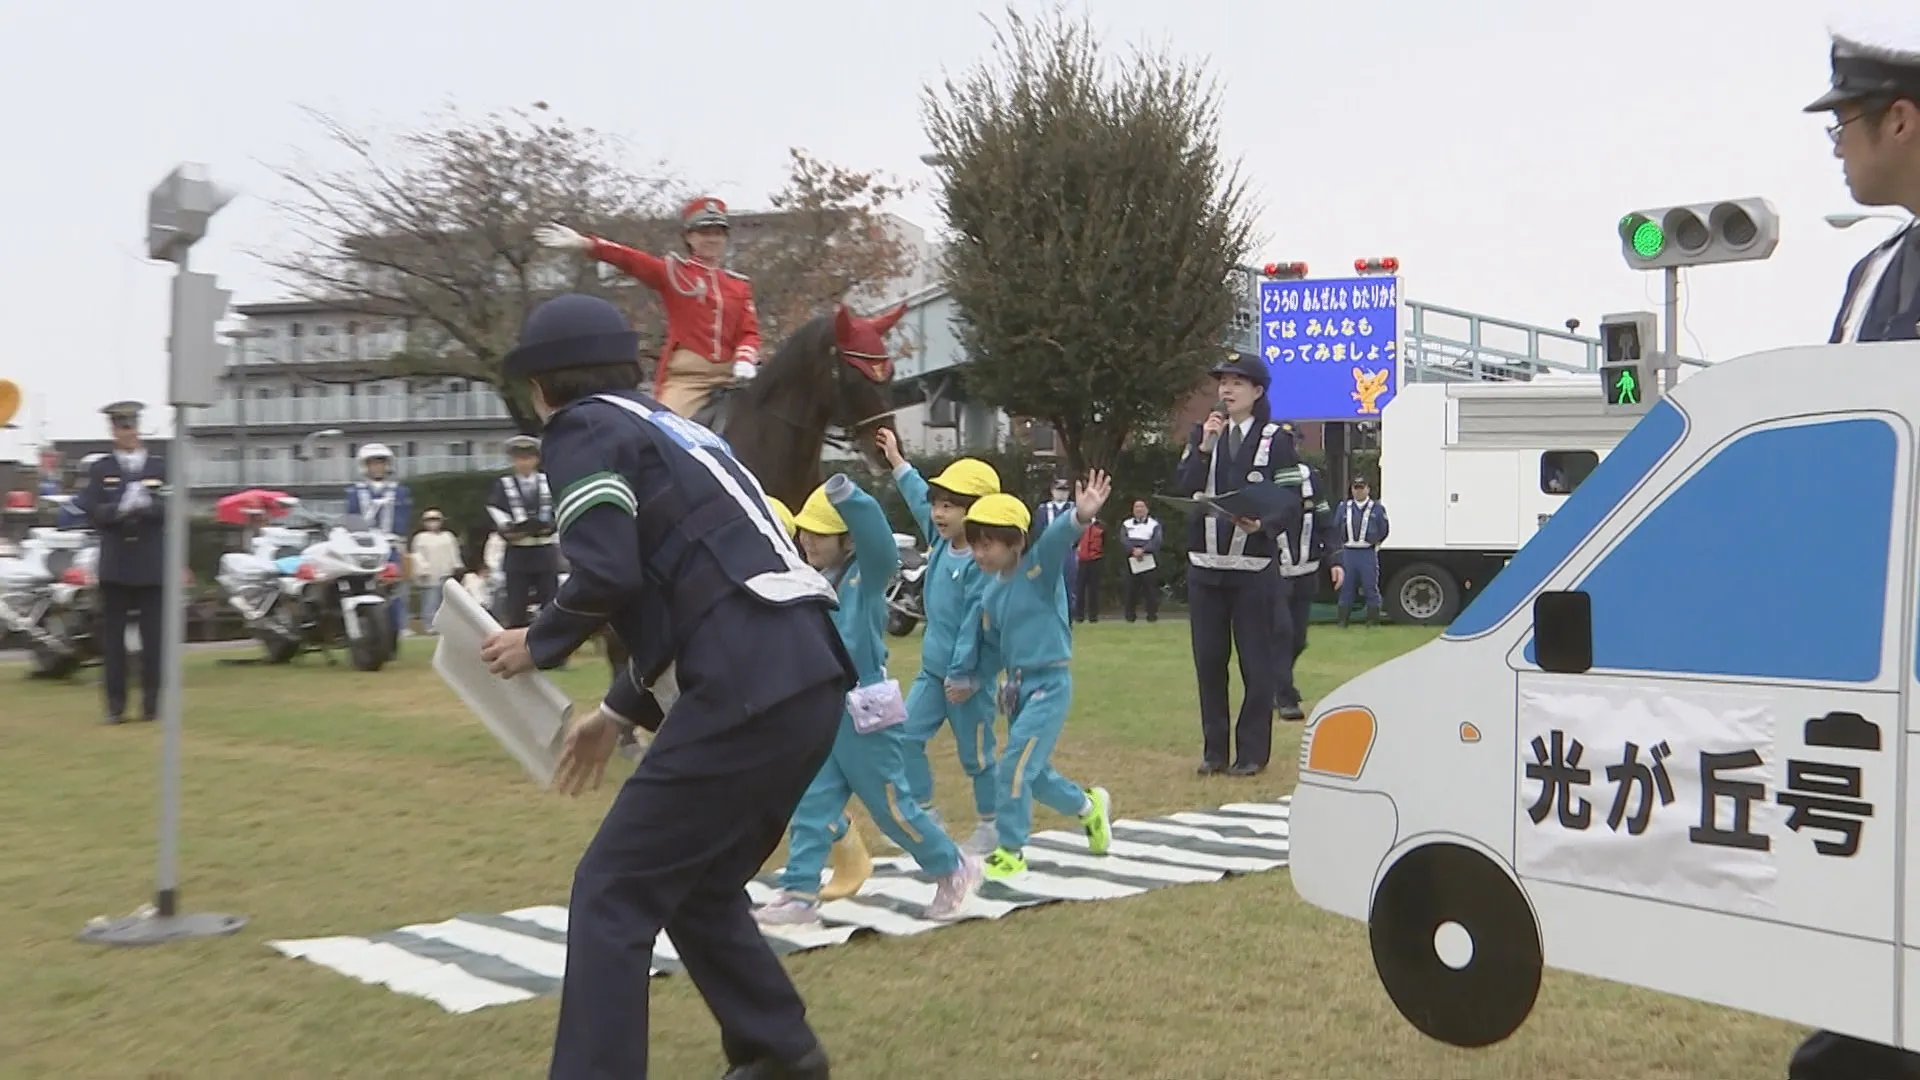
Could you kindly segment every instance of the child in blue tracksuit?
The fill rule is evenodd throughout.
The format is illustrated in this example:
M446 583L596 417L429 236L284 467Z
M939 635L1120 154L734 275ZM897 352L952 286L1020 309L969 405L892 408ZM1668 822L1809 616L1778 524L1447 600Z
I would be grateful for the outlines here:
M905 771L905 705L896 682L887 675L885 588L899 564L899 553L883 508L842 473L814 492L795 518L796 539L812 565L835 581L840 603L832 618L859 673L859 687L849 695L831 755L803 796L790 826L788 862L781 875L781 891L756 913L761 922L776 924L808 923L818 918L820 881L830 847L850 825L844 813L850 797L858 796L883 832L910 854L938 883L925 917L935 920L955 919L980 880L980 864L964 854L909 796Z
M1092 854L1105 855L1111 842L1111 799L1103 787L1083 789L1054 770L1050 758L1063 729L1071 697L1071 639L1063 572L1081 531L1092 521L1111 491L1107 475L1095 470L1078 489L1075 512L1059 514L1028 548L1026 534L1033 518L1023 502L1007 494L982 497L966 512L965 533L976 562L991 578L983 596L977 634L979 656L970 675L957 671L947 681L964 689L976 682L983 685L998 671L1005 674L996 702L1009 719L1008 742L998 765L997 848L986 858L985 877L1000 881L1026 871L1023 851L1030 833L1032 804L1035 800L1082 823Z
M951 722L960 764L971 779L978 823L963 849L983 856L997 845L995 814L998 800L995 762L994 705L991 693L978 687L949 696L945 682L960 650L961 628L977 623L985 581L965 540L964 513L979 497L1000 492L999 476L988 463L971 458L959 458L929 482L901 454L893 431L882 428L876 435L903 499L931 548L922 582L924 633L920 672L906 697L907 774L914 800L938 822L939 814L933 807L933 780L926 747L943 723ZM959 659L971 665L971 655Z

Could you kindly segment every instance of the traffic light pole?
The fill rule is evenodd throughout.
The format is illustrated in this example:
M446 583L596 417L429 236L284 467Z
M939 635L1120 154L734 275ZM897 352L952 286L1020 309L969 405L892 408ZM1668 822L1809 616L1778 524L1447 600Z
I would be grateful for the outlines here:
M1679 282L1680 268L1668 266L1664 271L1664 305L1663 352L1659 366L1661 373L1658 379L1662 393L1670 392L1677 383L1679 364Z
M169 397L174 413L174 431L168 460L163 550L163 641L142 643L145 648L162 648L160 804L154 904L121 919L94 919L78 934L81 941L110 946L139 946L231 935L246 925L245 916L209 913L181 913L178 902L178 849L185 634L185 583L188 561L191 436L187 416L189 407L204 407L216 396L219 361L213 329L229 298L210 277L189 270L189 250L204 234L207 221L231 197L214 186L199 169L182 166L151 194L149 210L149 255L175 264L169 338Z

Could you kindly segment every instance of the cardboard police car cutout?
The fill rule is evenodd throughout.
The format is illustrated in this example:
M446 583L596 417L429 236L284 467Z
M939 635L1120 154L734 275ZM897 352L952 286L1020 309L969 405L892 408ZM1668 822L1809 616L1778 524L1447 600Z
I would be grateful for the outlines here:
M1291 815L1292 881L1307 902L1368 923L1376 972L1403 1015L1425 1034L1459 1047L1504 1040L1528 1018L1547 966L1819 1027L1894 1047L1920 1047L1920 800L1904 799L1903 778L1920 765L1920 713L1910 708L1920 670L1920 500L1916 493L1916 424L1920 422L1920 342L1787 349L1742 357L1696 373L1657 404L1439 639L1367 672L1325 696L1306 730ZM1846 527L1824 531L1819 567L1846 567L1846 586L1787 557L1820 509L1845 507Z

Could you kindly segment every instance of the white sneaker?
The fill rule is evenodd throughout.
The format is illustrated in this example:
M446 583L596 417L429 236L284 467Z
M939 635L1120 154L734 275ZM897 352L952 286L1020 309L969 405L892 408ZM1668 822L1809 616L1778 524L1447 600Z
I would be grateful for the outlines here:
M966 853L983 857L998 846L997 824L993 821L988 820L977 823L969 837L961 846Z
M962 914L966 901L977 889L983 876L980 862L971 855L963 854L959 866L951 873L939 880L933 900L924 911L925 918L930 921L943 922L955 920Z
M819 921L819 906L818 901L805 895L781 891L765 904L754 911L755 922L768 925L804 925Z

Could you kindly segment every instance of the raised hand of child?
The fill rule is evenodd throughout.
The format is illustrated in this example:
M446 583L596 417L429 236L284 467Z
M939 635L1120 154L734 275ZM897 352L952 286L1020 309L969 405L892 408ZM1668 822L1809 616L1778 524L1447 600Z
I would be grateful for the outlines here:
M891 467L898 469L906 460L900 450L897 434L890 428L882 427L876 430L874 437L877 445Z

